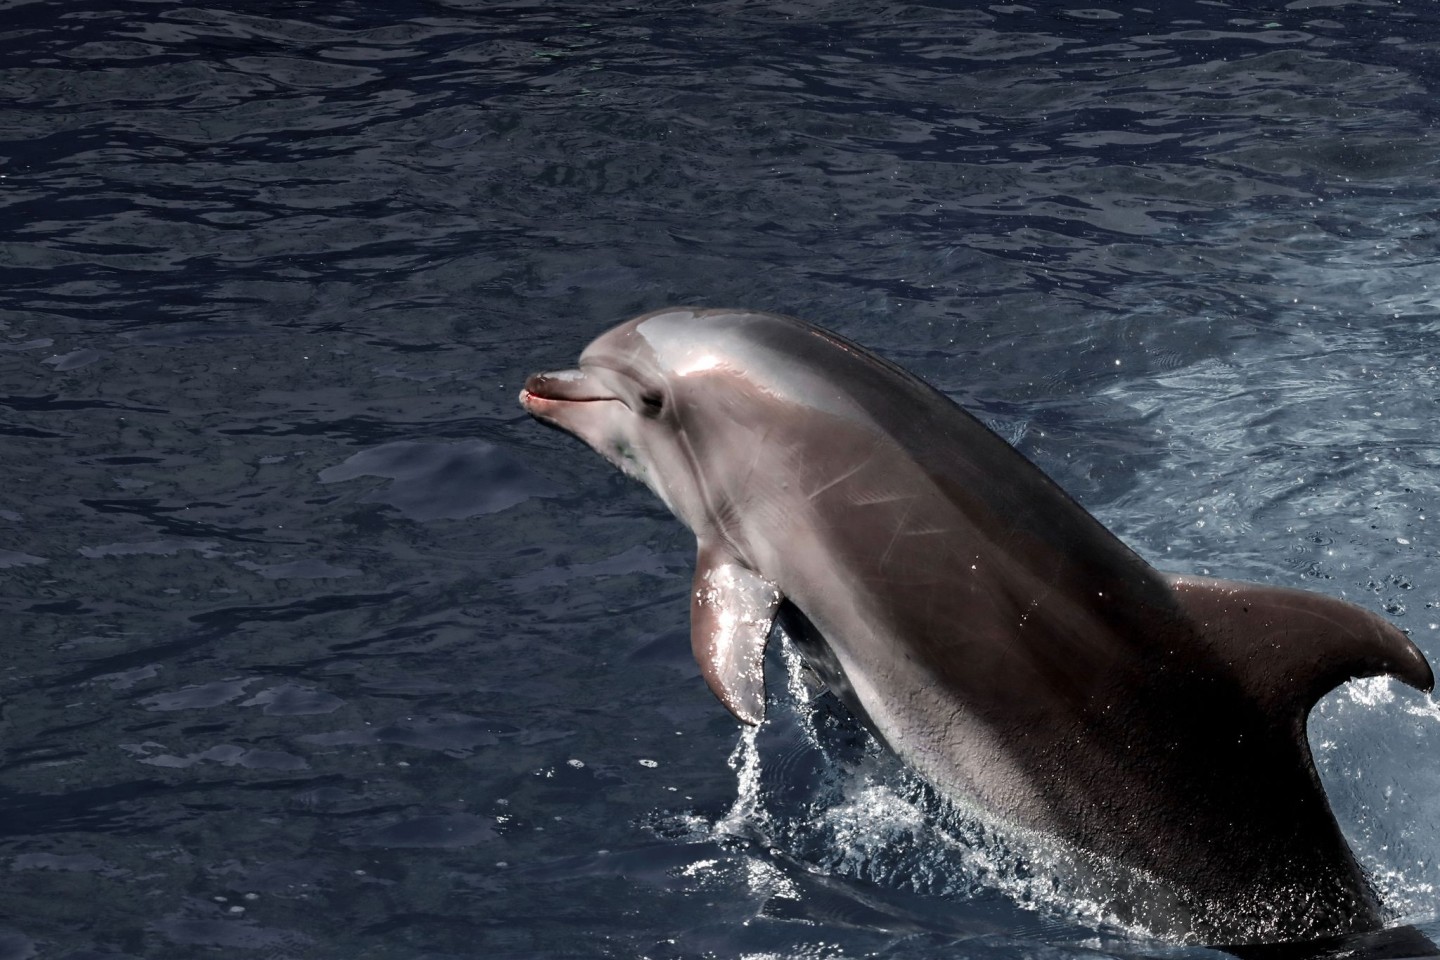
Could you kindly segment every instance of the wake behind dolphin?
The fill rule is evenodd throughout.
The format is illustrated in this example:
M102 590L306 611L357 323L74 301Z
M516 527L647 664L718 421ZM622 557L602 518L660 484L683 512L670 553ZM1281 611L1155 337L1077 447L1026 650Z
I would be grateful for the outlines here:
M856 345L800 320L758 312L677 308L636 317L600 337L582 353L578 369L531 376L520 396L527 412L576 436L654 491L698 538L691 608L693 649L710 689L741 722L759 724L764 714L763 652L777 614L829 688L902 758L945 795L979 809L998 822L1060 839L1080 851L1151 877L1164 895L1130 908L1209 943L1261 943L1337 936L1380 928L1382 908L1338 829L1319 781L1305 735L1306 716L1318 698L1349 678L1389 674L1428 692L1434 680L1424 656L1401 632L1374 614L1330 597L1282 588L1160 573L1118 540L1024 457L938 391Z

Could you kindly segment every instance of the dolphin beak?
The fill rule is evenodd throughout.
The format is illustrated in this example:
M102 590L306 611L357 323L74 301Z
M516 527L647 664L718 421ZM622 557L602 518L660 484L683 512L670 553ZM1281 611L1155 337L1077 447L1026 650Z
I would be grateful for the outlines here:
M529 377L519 395L520 404L532 415L543 416L561 404L618 399L615 394L597 382L595 378L578 369L538 373Z

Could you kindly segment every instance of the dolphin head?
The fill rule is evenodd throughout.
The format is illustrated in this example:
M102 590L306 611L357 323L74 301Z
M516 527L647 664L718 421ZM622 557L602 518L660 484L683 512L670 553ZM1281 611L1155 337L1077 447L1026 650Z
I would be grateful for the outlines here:
M676 309L642 316L617 326L593 341L581 354L577 368L535 374L529 377L518 398L526 411L538 419L576 436L628 475L648 485L691 530L701 529L707 511L680 415L698 385L731 367L720 351L704 346L715 339L716 328L725 329L719 311Z
M581 354L577 368L532 375L519 395L521 404L532 416L578 437L627 474L647 484L697 536L707 532L747 539L734 525L733 498L754 502L759 475L752 468L762 450L773 461L790 457L822 471L834 455L844 459L850 453L805 440L830 436L822 424L867 422L867 414L852 395L836 386L838 365L859 365L886 377L912 379L826 331L790 317L753 311L680 307L645 314L618 325L594 340ZM731 542L739 555L746 553L742 542Z

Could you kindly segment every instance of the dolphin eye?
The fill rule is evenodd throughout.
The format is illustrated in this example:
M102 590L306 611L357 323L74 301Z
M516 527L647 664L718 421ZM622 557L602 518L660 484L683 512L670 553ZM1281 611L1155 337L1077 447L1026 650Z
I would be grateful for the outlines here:
M648 391L641 395L642 411L646 416L652 417L656 417L663 411L664 403L663 397L660 393Z

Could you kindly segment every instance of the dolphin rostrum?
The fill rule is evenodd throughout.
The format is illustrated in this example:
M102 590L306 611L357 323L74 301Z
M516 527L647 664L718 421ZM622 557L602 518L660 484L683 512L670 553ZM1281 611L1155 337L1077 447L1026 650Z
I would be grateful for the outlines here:
M917 377L832 333L793 318L759 312L674 308L637 317L607 332L583 350L578 369L533 375L519 397L527 412L576 436L655 492L698 537L698 557L691 596L692 648L711 691L742 723L759 724L765 708L763 652L777 612L797 625L805 658L853 712L943 794L1023 831L1059 838L1095 861L1135 870L1188 936L1210 943L1254 943L1338 936L1381 927L1381 908L1329 809L1306 739L1306 717L1318 698L1349 678L1390 674L1425 692L1434 680L1424 656L1399 630L1371 612L1330 597L1286 588L1161 573L1141 559L1005 441Z

